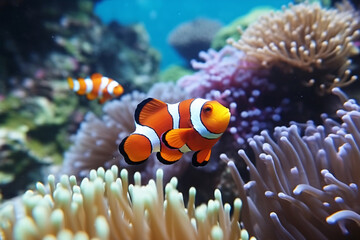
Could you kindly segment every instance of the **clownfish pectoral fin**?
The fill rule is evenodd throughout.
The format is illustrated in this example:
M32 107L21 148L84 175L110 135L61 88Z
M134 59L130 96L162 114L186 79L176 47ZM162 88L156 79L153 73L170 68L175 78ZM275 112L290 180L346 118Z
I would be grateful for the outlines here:
M150 155L152 151L152 147L150 141L146 136L138 134L133 134L123 139L119 146L119 151L123 156L124 158L127 163L132 165L139 164L147 160Z
M86 95L86 96L88 100L93 100L97 98L97 94L92 92L91 92Z
M199 166L203 166L207 164L210 158L211 153L211 149L206 149L202 150L195 152L192 158L192 164L197 167Z
M164 108L167 107L167 104L159 100L152 98L148 98L139 103L135 111L135 119L136 123L141 124L150 116L153 116L155 113ZM163 116L160 116L159 114L159 121L163 120Z
M162 137L162 140L167 147L174 149L178 149L185 145L186 143L186 139L188 139L189 134L192 134L194 130L191 128L182 128L178 129L172 129L164 133Z
M182 153L178 151L174 151L170 153L171 152L162 151L157 153L157 157L160 162L164 164L172 164L179 160L182 156L183 155Z

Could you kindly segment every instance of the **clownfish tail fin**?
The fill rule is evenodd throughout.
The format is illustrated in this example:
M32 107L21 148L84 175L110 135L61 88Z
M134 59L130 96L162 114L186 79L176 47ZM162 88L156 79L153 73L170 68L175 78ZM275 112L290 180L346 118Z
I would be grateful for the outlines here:
M70 77L69 76L67 80L68 82L69 87L72 91L74 87L74 80Z
M124 159L128 164L132 165L136 165L141 163L147 160L150 155L152 151L152 147L150 141L146 136L138 134L133 134L123 139L119 146L119 152L123 155Z

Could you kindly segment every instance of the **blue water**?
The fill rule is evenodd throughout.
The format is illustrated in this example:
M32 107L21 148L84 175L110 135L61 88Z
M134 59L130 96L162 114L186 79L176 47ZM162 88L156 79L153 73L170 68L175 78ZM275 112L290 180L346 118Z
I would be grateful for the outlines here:
M259 6L271 6L275 8L279 8L283 5L288 4L290 0L275 0L271 1L265 0L253 0L249 1L237 0L222 1L218 0L162 0L106 0L97 4L95 11L98 16L106 23L115 20L123 24L128 24L140 22L144 24L149 35L151 45L160 51L162 55L161 69L171 64L183 64L183 61L172 48L168 45L167 40L168 34L180 23L192 20L197 17L205 17L217 20L226 25L238 17L246 14L253 8Z

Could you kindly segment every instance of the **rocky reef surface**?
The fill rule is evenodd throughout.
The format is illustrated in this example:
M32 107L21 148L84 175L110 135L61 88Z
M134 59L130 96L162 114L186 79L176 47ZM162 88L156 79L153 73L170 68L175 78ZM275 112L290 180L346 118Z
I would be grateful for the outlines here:
M125 91L129 92L135 89L146 91L156 79L158 73L160 54L149 45L149 38L142 24L136 24L125 26L115 22L105 26L93 12L94 4L98 1L88 0L64 1L5 1L0 4L0 38L2 42L0 49L0 180L0 187L5 198L17 195L19 190L23 188L28 184L41 179L43 167L62 162L62 154L69 145L69 136L75 133L86 112L90 109L99 112L101 107L96 102L89 102L83 97L78 97L68 89L66 77L85 77L95 72L99 72L116 80L125 86Z

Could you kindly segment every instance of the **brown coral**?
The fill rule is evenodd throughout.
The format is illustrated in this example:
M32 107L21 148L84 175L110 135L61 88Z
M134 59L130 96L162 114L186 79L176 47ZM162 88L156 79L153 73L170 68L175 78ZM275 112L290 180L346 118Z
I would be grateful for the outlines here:
M195 208L194 204L196 191L194 188L190 189L190 198L186 208L181 195L176 189L177 181L175 177L166 185L164 198L163 174L161 170L157 171L156 180L152 180L146 185L141 185L141 175L138 173L134 175L135 185L128 185L128 174L126 170L120 171L121 178L117 178L118 174L118 168L114 166L106 171L102 168L90 171L90 177L82 180L81 184L77 185L75 176L62 176L60 182L56 184L53 175L49 175L47 187L38 182L36 191L27 191L22 197L22 201L16 207L13 202L0 206L0 237L4 239L95 239L105 240L110 239L125 240L138 239L149 240L153 239L160 240L200 239L225 240L250 239L246 231L240 228L239 219L241 204L239 199L235 199L233 216L229 217L231 208L229 204L223 204L220 190L215 191L215 199Z
M305 75L303 80L305 85L310 86L315 85L320 88L320 92L329 91L334 87L339 86L345 86L355 81L357 77L351 76L350 67L351 62L350 57L358 53L358 49L353 44L360 34L359 27L359 16L349 3L344 2L338 9L327 9L323 8L317 3L303 3L295 5L290 5L279 12L273 12L267 15L261 17L244 31L239 41L230 40L229 43L241 50L256 61L260 62L263 66L280 68L281 71Z
M249 143L255 154L256 160L256 168L244 151L240 149L239 154L245 161L249 168L250 174L250 181L245 184L240 177L233 162L223 155L223 159L227 160L240 192L240 197L244 204L243 209L244 225L251 234L260 239L360 239L360 196L359 192L360 180L360 106L353 100L348 100L343 104L343 108L337 111L337 115L342 119L341 125L324 115L324 125L316 126L310 121L306 123L303 129L304 137L300 135L299 127L294 124L289 127L276 127L272 139L267 131L263 131L261 135L250 139ZM334 92L343 98L338 88L334 88Z

